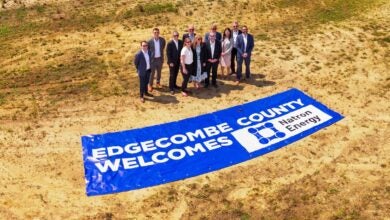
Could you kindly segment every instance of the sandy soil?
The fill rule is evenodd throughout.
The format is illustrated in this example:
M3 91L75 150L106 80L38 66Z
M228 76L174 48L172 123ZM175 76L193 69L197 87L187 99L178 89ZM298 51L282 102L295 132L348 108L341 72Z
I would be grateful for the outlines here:
M253 79L238 86L234 85L233 79L219 80L220 88L197 90L191 98L169 94L167 86L168 70L165 65L163 72L163 89L156 90L154 100L141 104L137 97L138 86L134 68L127 63L138 48L138 41L151 36L147 18L139 18L140 25L135 25L133 20L118 21L121 11L116 11L116 19L98 25L90 29L69 23L74 18L65 10L72 6L64 5L60 11L66 15L63 23L52 22L47 30L18 35L14 39L6 38L0 45L4 52L0 57L0 219L390 219L390 99L389 2L356 16L339 22L330 22L311 26L305 23L288 23L300 17L301 9L275 10L264 2L266 10L255 17L256 12L241 17L243 23L247 23L256 39L253 61ZM177 120L222 109L277 93L293 87L298 88L334 110L344 115L345 119L304 139L272 153L219 171L155 187L111 195L92 197L86 197L80 136L84 135L131 129ZM203 15L201 22L190 16L186 21L174 19L176 15L167 15L173 25L161 24L162 33L168 39L172 25L182 31L189 22L196 23L201 34L205 31L210 20L202 9L194 15ZM51 21L52 17L31 13L27 15L41 22ZM231 24L229 19L219 20L213 17L223 27ZM204 7L222 7L217 5L205 2ZM115 6L100 3L108 11ZM122 1L118 8L133 4ZM150 19L162 20L156 16Z

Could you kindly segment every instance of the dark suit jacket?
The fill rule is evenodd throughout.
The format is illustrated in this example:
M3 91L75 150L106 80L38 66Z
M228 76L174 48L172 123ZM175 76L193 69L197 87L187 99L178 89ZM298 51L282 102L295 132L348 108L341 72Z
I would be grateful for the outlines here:
M252 51L254 47L254 39L252 35L251 34L247 34L247 48L245 48L245 44L243 38L243 34L242 34L237 37L236 49L237 47L237 57L241 57L243 53L247 53L250 58Z
M185 38L188 38L189 37L189 33L185 33L184 35L183 33L183 38L182 39L184 43ZM196 34L195 32L194 35L194 39L196 35Z
M220 32L216 32L216 40L221 41L222 39L222 34ZM205 34L204 41L207 42L209 41L209 36L210 32L208 32Z
M151 59L151 63L155 62L154 61L155 49L154 42L154 38L151 38L148 42L148 46L151 53L152 54ZM165 39L161 37L159 37L160 47L160 52L163 63L164 61L164 51L166 43Z
M206 44L203 43L201 46L200 58L201 64L201 73L206 72L206 66L203 66L203 63L207 63L207 53ZM196 48L192 48L193 52L193 57L195 65L194 66L194 75L196 75L197 71L197 61L198 57L196 52Z
M146 74L147 66L146 60L141 50L136 53L134 61L134 64L137 70L138 75L143 76L147 75ZM149 56L151 59L151 53L152 52L148 51Z
M177 49L175 44L173 40L172 40L168 42L166 52L167 56L167 60L168 66L170 63L174 63L174 65L179 65L180 63L180 53L182 49L183 45L183 41L179 40L178 41L178 49Z
M214 56L212 56L211 50L211 46L210 42L206 42L206 59L217 59L219 60L221 55L222 49L221 42L217 40L215 41Z

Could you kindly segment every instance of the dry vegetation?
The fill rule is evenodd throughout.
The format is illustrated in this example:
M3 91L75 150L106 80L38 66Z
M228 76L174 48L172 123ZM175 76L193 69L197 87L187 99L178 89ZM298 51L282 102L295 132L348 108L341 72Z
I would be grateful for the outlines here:
M390 73L389 69L390 59L390 3L385 0L335 0L197 1L185 0L172 2L150 1L117 1L88 0L42 5L0 12L0 196L0 218L9 219L285 219L388 219L390 211L390 134ZM344 120L292 145L261 157L220 171L156 187L99 197L86 197L80 139L81 135L134 128L176 120L213 111L270 95L291 87L299 88L345 116ZM141 104L137 98L138 84L134 68L131 64L132 56L139 47L139 41L150 37L152 27L159 26L163 35L168 39L173 28L183 33L188 23L195 23L198 33L204 33L212 22L218 23L221 30L236 19L249 26L256 39L253 66L254 79L236 87L231 80L220 81L221 85L218 89L201 90L192 97L171 96L166 87L155 92L155 101ZM163 84L167 86L168 70L165 65L163 72Z

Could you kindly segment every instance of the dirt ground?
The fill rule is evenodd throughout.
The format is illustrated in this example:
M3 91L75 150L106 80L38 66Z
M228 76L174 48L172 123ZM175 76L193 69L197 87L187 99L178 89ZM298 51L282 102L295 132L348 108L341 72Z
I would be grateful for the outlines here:
M139 11L139 1L83 1L60 3L0 12L0 219L390 219L390 49L390 3L386 1L340 1L270 0L266 1L199 1L179 1L175 6L178 11L172 11L169 5L160 5L161 14L145 6ZM222 109L272 95L293 87L299 89L346 117L339 122L284 148L229 168L164 185L110 195L86 197L80 136L136 128L178 120ZM134 67L130 63L139 47L139 41L151 37L151 27L158 25L164 37L169 40L172 29L178 29L182 35L188 23L194 23L198 33L204 33L212 22L219 23L219 30L231 25L233 19L249 26L249 32L256 36L252 67L253 79L236 86L233 79L219 80L220 87L195 91L192 97L171 96L167 88L168 70L164 65L162 83L164 87L153 92L156 97L141 104L138 97L138 85ZM246 9L246 14L233 14L234 9ZM222 13L208 13L215 10Z

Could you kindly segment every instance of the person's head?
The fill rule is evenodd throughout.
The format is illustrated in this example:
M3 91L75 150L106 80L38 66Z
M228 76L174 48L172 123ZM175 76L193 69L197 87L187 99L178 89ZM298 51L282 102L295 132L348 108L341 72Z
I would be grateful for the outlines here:
M141 50L146 51L148 50L148 43L145 41L141 41L140 46L141 46Z
M236 31L238 30L239 26L238 22L236 21L234 21L232 25L233 30Z
M210 29L211 32L216 32L217 30L217 25L216 24L212 24L211 28Z
M226 39L224 38L229 38L230 40L231 36L231 32L230 28L225 28L225 29L223 33L223 38Z
M216 34L212 32L210 32L209 37L210 42L213 42L214 43L216 39Z
M241 30L242 30L243 33L246 34L248 33L248 29L246 25L243 25Z
M201 45L203 41L202 42L202 37L200 36L195 36L194 43L193 41L193 45L194 49L197 45Z
M173 31L172 36L175 41L177 41L179 36L179 33L177 31Z
M153 28L153 34L154 38L158 38L159 36L159 30L156 26L156 28Z
M192 24L188 26L188 32L192 34L192 32L193 34L195 30L194 25L192 25Z
M185 37L183 44L184 42L184 46L190 48L191 46L191 39L187 37L186 39Z

